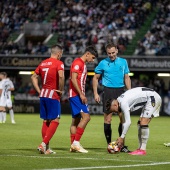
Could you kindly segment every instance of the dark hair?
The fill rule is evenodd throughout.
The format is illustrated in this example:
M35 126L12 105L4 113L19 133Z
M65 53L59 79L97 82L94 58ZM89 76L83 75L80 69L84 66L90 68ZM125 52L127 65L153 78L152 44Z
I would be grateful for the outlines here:
M105 107L107 111L109 111L112 103L114 99L108 99L105 104Z
M89 52L97 58L98 57L98 53L96 48L92 45L91 46L87 46L85 52Z
M63 47L61 45L57 44L55 46L54 44L51 48L51 53L53 54L59 51L62 51L63 49Z
M114 42L110 42L106 44L105 49L106 50L111 48L114 47L117 49L117 44L112 43Z
M5 72L0 72L0 74L6 77L7 77L7 73Z

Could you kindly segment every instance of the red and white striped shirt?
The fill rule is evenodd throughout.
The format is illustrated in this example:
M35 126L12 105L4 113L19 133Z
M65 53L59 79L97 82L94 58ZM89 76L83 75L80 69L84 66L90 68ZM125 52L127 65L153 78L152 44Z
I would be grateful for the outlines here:
M63 62L54 58L48 58L40 63L38 67L36 68L35 73L41 77L42 84L42 88L40 93L40 97L44 97L49 98L60 100L60 96L54 91L57 89L58 89L58 85L59 81L58 72L59 70L63 70L64 72L64 66Z
M83 93L84 95L85 93L85 86L87 74L87 68L85 62L80 58L78 58L74 60L71 66L70 71L70 77L71 77L73 72L76 72L78 75L77 80L79 87ZM69 97L73 97L79 95L77 91L70 80L69 85Z

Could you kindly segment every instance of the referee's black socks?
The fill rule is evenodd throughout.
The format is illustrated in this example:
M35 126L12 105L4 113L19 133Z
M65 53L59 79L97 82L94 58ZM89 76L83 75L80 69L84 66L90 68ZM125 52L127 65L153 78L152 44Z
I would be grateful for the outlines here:
M118 129L119 137L121 136L122 132L122 123L119 123Z
M112 134L111 124L108 124L104 123L104 132L106 140L108 144L111 142L111 138Z

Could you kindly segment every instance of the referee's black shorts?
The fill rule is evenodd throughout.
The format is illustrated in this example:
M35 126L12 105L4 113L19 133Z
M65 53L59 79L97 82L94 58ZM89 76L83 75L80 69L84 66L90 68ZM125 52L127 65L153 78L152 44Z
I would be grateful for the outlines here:
M124 87L120 88L116 88L104 87L103 94L103 112L105 113L109 113L109 111L106 111L106 106L105 105L107 104L105 104L108 99L116 99L123 93L124 93L125 90Z

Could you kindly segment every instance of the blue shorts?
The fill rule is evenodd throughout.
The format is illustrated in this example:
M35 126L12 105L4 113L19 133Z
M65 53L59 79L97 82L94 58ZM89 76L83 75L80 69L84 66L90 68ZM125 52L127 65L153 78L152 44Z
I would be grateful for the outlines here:
M52 120L58 118L60 118L61 110L61 106L59 101L55 99L40 97L40 118L44 119L45 120Z
M83 104L79 96L74 96L76 97L71 97L69 98L70 104L72 115L73 119L74 118L82 115L79 114L82 112L89 114L89 111L88 104Z

